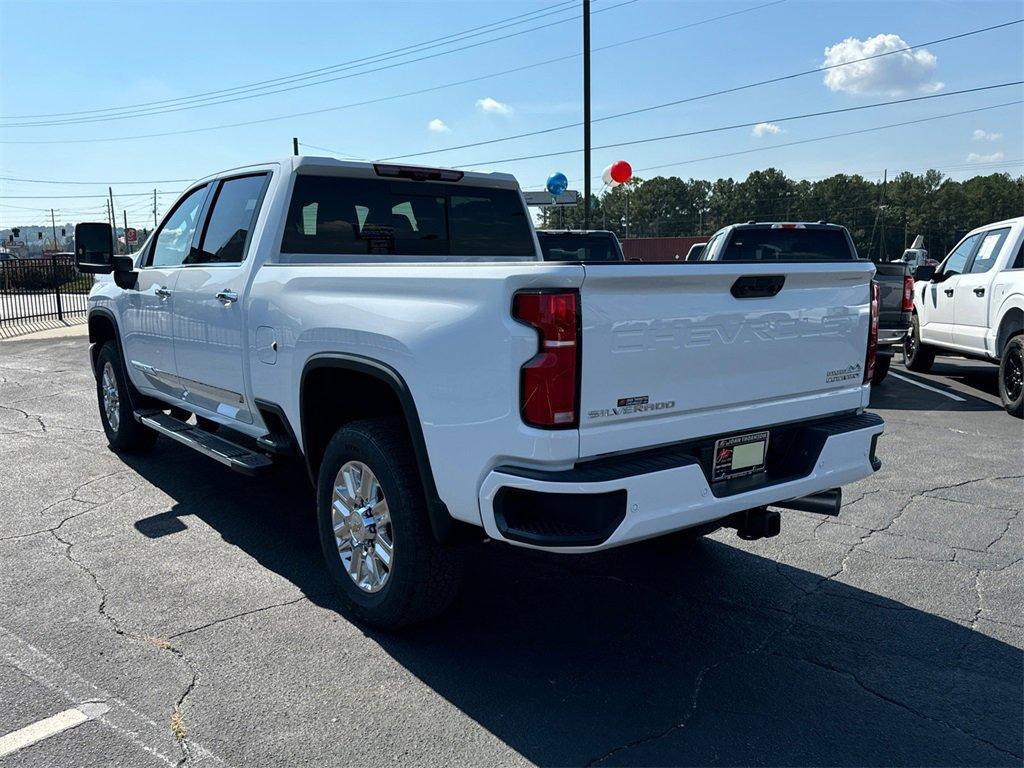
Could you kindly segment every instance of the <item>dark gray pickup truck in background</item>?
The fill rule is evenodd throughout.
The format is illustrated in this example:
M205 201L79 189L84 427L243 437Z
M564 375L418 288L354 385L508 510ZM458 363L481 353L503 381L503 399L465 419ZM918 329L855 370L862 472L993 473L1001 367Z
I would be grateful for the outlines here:
M537 230L537 235L545 261L619 262L626 261L621 246L614 232L603 230Z
M851 261L859 258L852 239L845 227L822 222L750 222L728 226L718 231L709 239L700 257L701 261ZM886 377L896 348L900 345L910 326L913 300L913 279L910 266L903 262L876 262L876 280L880 293L880 311L877 356L872 382L876 386Z
M914 279L911 265L902 261L883 262L875 261L876 269L875 281L879 284L880 294L880 308L877 357L873 384L879 384L885 377L888 372L894 352L902 345L903 340L910 328L913 306Z

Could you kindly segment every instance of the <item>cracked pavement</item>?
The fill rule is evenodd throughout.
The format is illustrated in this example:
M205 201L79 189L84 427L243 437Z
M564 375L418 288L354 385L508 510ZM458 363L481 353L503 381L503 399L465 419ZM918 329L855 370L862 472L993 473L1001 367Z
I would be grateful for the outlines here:
M1021 765L1024 761L1022 666L1024 639L1023 425L1002 412L995 397L995 367L943 359L924 381L966 397L962 404L892 378L875 390L873 408L887 420L880 473L847 489L838 519L786 511L780 537L749 543L724 530L696 542L669 538L592 556L566 558L481 544L469 552L464 595L451 616L393 637L362 629L340 614L323 567L312 518L312 494L301 471L288 469L259 480L243 477L164 439L150 455L122 459L107 450L99 422L84 336L4 342L0 360L0 620L0 736L85 701L109 705L106 715L8 756L3 766L435 764L512 765Z

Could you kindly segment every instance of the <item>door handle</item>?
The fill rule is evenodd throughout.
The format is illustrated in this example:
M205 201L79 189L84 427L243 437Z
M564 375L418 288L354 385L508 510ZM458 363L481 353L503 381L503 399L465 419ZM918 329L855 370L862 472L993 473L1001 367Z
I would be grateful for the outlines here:
M154 291L155 295L163 299L169 298L173 292L164 286L159 286Z
M216 294L216 298L222 303L226 305L232 304L238 300L238 296L237 293L229 289L225 289L220 291Z
M985 293L985 288L983 287L976 287L973 292L976 296L983 297Z
M952 297L954 294L954 290L952 289L945 289L944 292L947 297Z

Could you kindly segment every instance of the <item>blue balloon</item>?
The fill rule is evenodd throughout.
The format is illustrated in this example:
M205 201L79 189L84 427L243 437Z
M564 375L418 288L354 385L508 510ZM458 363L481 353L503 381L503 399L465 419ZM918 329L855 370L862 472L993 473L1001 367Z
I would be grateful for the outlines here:
M564 173L556 172L547 178L546 187L547 191L553 196L557 197L564 193L568 186L568 180Z

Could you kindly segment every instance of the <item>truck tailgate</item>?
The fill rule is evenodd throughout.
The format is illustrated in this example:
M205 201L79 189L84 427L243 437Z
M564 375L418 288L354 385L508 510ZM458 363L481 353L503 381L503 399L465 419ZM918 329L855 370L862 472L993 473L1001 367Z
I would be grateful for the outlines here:
M876 263L875 281L879 284L880 298L880 326L885 327L891 327L910 326L910 313L903 310L904 287L904 279L910 274L907 265L901 262Z
M580 451L582 458L756 428L861 408L867 402L863 379L870 312L870 282L875 267L869 262L819 263L755 263L701 262L680 264L587 264L581 292L582 324L582 360L580 406ZM775 295L736 296L742 286L756 285L756 278L764 278L755 294L769 293L781 277L781 287Z

